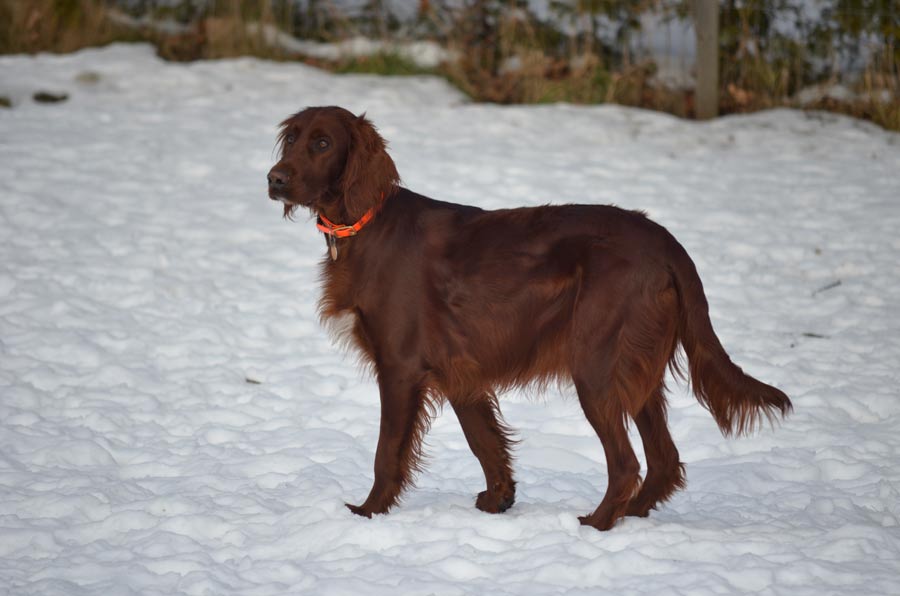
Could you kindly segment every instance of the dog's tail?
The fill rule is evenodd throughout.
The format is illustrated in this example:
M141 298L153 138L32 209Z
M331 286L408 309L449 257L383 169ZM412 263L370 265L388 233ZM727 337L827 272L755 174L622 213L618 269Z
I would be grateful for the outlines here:
M772 423L777 415L786 416L792 409L792 405L785 393L746 374L732 362L715 333L709 317L708 306L702 284L693 262L683 247L672 238L670 265L679 299L678 337L688 359L691 385L696 398L710 411L724 435L750 433L761 424L763 416ZM677 370L674 360L670 364Z

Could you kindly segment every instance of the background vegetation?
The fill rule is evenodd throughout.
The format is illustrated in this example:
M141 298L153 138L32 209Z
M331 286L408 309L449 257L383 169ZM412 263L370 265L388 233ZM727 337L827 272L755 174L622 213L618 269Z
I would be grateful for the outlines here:
M475 100L504 103L567 102L583 103L614 102L663 110L688 118L694 114L691 85L668 80L659 73L660 49L672 61L689 66L693 59L678 43L659 49L659 39L649 39L646 25L652 18L657 37L662 30L677 40L689 35L689 0L550 0L542 15L526 0L420 0L404 14L397 14L385 0L365 0L351 9L337 0L0 0L0 53L51 51L64 52L117 40L154 42L161 56L175 61L250 55L282 60L303 60L340 72L362 71L389 74L433 72L446 77ZM896 0L722 0L720 42L721 113L738 112L785 105L839 111L872 120L890 129L900 130L900 8ZM384 50L368 56L344 55L328 61L271 41L266 32L279 31L299 39L333 43L358 36L385 42ZM431 39L445 48L451 58L435 68L422 68L393 49L398 42Z

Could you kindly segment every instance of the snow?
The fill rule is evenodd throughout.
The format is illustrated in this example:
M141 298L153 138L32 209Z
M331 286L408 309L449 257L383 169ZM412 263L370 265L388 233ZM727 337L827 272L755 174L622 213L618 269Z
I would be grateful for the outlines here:
M423 68L436 68L442 63L455 58L453 54L435 42L426 40L398 42L371 39L361 36L354 36L340 42L319 42L296 38L272 25L260 25L253 23L247 25L247 32L252 35L261 35L268 45L296 54L334 61L350 58L366 57L381 54L394 54L404 58Z
M148 46L115 45L69 55L0 56L0 92L15 104L0 113L0 593L21 595L382 594L900 594L900 309L900 136L843 116L782 110L699 123L617 106L507 107L471 104L438 79L335 76L301 65L244 59L186 64L164 64ZM333 346L316 320L317 268L325 246L310 220L286 221L265 194L265 174L274 161L276 123L304 106L334 103L368 115L381 127L406 185L424 195L491 208L575 201L645 209L687 246L705 283L717 332L736 363L789 393L797 411L782 424L748 438L726 439L684 386L671 382L670 427L687 469L688 487L646 519L626 519L606 534L578 525L577 517L595 508L607 483L602 449L568 390L535 397L513 392L502 400L505 418L518 432L516 506L494 517L473 508L484 479L449 408L437 418L427 439L428 465L399 508L369 521L349 514L343 502L362 502L370 486L378 422L377 388L352 358ZM70 100L51 106L30 101L38 90L68 92Z
M269 46L277 48L289 53L332 61L338 61L353 58L368 57L380 54L391 54L399 56L422 68L431 69L437 68L441 63L456 59L455 53L444 48L434 41L426 40L401 41L375 40L358 35L336 42L321 42L297 38L273 25L250 22L245 24L245 30L248 35L259 38ZM113 8L108 11L108 17L115 23L134 29L149 29L165 35L175 35L189 33L193 27L170 19L154 19L147 15L135 17Z

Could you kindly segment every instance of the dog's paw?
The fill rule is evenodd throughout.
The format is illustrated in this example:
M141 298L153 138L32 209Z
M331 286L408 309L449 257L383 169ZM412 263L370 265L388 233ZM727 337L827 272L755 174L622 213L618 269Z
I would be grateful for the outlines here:
M487 513L502 513L509 509L514 504L515 498L514 492L502 495L498 495L487 491L483 491L478 494L476 501L476 508Z
M610 512L594 512L593 514L585 516L579 516L578 518L581 525L589 526L601 531L609 531L623 516L623 512L614 513Z
M345 502L345 506L353 513L359 516L367 518L371 518L372 513L360 506L353 505Z
M653 506L642 501L644 500L633 499L628 505L625 512L625 516L640 517L648 517Z

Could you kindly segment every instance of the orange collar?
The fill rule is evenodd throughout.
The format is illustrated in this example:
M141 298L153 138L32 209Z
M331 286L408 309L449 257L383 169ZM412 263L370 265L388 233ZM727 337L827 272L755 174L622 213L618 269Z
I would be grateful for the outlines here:
M357 234L374 216L378 206L374 206L368 211L355 223L351 225L341 225L335 224L329 220L323 215L319 214L316 225L317 228L326 235L338 238L343 238L353 236Z
M343 225L335 224L321 214L318 214L316 226L318 230L333 238L342 238L354 236L371 220L382 205L384 201L384 193L382 193L380 201L366 212L357 222L351 225Z

